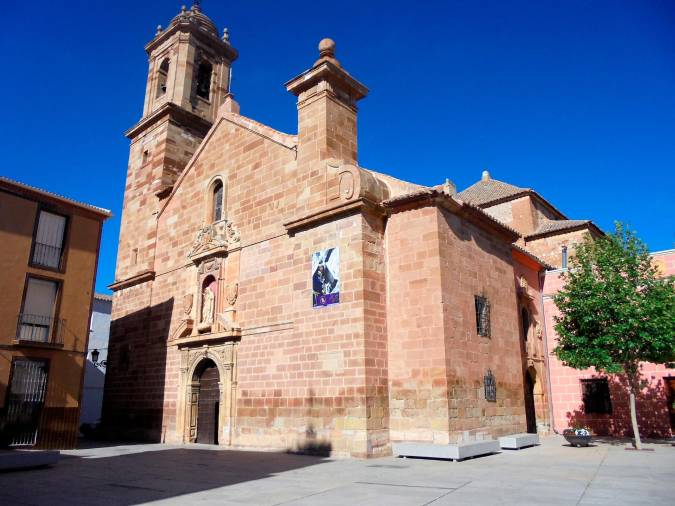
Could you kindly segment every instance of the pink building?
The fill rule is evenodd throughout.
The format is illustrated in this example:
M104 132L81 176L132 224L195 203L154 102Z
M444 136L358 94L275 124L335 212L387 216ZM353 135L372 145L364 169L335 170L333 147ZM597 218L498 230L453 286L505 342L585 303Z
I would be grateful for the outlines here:
M549 356L550 387L552 404L552 426L557 432L578 424L590 426L598 435L632 436L627 387L620 378L599 374L593 369L580 371L565 366L553 355ZM648 363L642 365L642 375L646 383L641 395L637 397L638 421L642 437L671 437L675 429L675 369ZM554 329L554 318L558 313L552 298L561 286L561 269L546 271L543 294L546 328L546 341L550 352L556 345L557 336ZM655 263L664 275L675 275L675 249L652 254Z

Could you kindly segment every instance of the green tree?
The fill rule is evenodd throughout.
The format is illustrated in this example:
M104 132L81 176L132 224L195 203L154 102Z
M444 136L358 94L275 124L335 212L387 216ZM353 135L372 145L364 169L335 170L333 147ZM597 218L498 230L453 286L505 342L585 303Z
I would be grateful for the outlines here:
M662 364L675 361L675 299L674 278L661 278L652 262L646 247L629 228L616 222L615 232L595 240L588 237L577 247L569 269L562 275L565 284L553 299L561 314L556 319L557 345L553 352L566 365L576 369L594 368L599 372L610 374L624 374L628 384L630 400L630 413L636 448L642 448L637 420L635 398L641 387L640 362Z

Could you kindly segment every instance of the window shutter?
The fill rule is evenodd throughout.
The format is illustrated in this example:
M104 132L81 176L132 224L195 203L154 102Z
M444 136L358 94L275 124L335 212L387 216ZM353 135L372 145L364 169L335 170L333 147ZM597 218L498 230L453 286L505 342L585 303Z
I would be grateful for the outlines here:
M47 342L52 328L52 319L57 290L57 284L54 282L33 278L29 278L21 317L19 333L19 338L34 341L38 341Z
M58 268L60 263L66 222L65 217L41 210L38 224L33 255L33 262L37 264L49 267Z
M58 248L62 248L66 218L62 216L43 211L41 211L36 238L36 241L42 244Z
M37 315L51 318L56 297L56 283L39 279L29 278L23 313L28 314Z

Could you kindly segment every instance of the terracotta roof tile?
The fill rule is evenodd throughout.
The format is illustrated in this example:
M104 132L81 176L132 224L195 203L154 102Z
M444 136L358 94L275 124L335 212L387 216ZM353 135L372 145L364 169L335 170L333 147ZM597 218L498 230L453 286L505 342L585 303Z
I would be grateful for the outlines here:
M527 236L535 236L569 229L586 225L591 223L591 220L546 220L538 226L538 228Z
M460 199L479 206L484 204L530 191L529 189L519 187L493 179L489 179L479 181L461 192L457 195Z

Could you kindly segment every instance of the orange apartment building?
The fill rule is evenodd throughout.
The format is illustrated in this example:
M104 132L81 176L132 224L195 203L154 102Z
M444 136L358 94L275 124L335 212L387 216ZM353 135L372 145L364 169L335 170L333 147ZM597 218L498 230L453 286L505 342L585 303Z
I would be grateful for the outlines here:
M83 376L100 242L103 222L112 215L107 210L71 200L43 190L0 177L0 319L0 444L7 446L33 446L43 448L66 448L76 446Z

